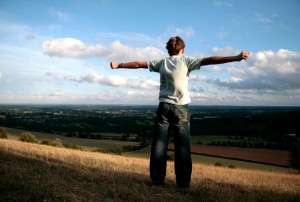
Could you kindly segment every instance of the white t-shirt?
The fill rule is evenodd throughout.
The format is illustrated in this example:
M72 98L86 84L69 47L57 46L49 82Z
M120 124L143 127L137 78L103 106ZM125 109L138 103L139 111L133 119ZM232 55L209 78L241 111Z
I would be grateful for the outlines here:
M160 86L159 101L179 105L183 105L187 104L191 101L190 96L188 90L188 81L190 72L194 70L199 70L201 65L202 58L198 57L186 56L173 56L164 59L148 61L147 64L149 70L155 72L160 72Z

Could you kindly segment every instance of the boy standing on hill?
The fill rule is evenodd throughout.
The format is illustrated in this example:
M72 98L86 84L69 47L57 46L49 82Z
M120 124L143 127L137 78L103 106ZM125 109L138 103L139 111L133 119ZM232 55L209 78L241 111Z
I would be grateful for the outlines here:
M242 52L238 55L225 57L220 56L204 57L204 58L188 56L184 56L185 42L178 36L169 39L166 46L170 57L162 59L149 61L139 61L124 63L111 62L110 64L112 69L125 68L133 69L138 68L147 68L151 71L160 73L160 81L159 104L156 114L155 126L151 151L150 164L150 177L154 185L163 186L166 172L168 141L168 132L170 127L172 127L174 135L175 157L175 169L177 188L189 188L192 170L192 164L190 152L190 127L188 105L191 102L188 90L188 81L190 72L194 70L199 70L201 66L216 64L220 64L237 61L245 60L249 57L249 52Z

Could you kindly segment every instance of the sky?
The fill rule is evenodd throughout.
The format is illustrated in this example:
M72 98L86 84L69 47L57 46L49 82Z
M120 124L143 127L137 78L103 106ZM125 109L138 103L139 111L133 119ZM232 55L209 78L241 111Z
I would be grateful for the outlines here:
M165 46L170 37L179 36L186 42L185 55L204 57L237 55L242 51L250 52L249 60L218 65L204 66L190 74L189 89L192 101L190 105L286 106L300 106L300 0L253 0L249 1L229 0L151 0L5 0L0 0L0 103L27 104L110 104L133 105L158 105L159 83L159 74L145 69L124 69L112 70L109 65L110 61L124 62L133 61L146 61L168 57Z

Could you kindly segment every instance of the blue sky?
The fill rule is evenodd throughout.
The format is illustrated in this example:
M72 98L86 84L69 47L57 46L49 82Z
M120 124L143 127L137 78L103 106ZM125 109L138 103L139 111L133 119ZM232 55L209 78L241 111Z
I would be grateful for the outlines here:
M193 105L233 105L300 106L300 0L258 0L246 1L214 0L188 0L184 1L170 0L71 0L0 0L0 103L17 103L94 104L158 104L159 75L144 69L134 70L112 70L109 66L110 61L127 62L125 61L159 59L167 56L165 45L169 38L176 35L182 36L186 43L185 55L207 57L213 55L234 55L243 50L251 52L249 59L245 61L219 65L205 66L199 71L192 72L190 76L189 88Z

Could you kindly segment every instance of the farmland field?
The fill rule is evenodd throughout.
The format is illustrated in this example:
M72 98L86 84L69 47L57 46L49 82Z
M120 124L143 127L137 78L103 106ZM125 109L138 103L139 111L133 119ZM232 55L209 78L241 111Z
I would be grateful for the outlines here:
M240 160L228 159L220 157L216 157L198 154L191 154L192 158L193 164L197 164L214 165L217 163L225 167L229 167L232 166L236 168L248 169L255 170L261 170L275 172L286 172L293 173L298 171L296 169L279 166L271 165ZM149 147L139 150L123 153L122 155L131 157L135 157L140 158L149 159L150 155L150 145ZM174 152L169 150L167 155L174 155Z
M269 164L281 166L289 167L292 159L291 154L292 153L288 151L274 150L266 149L248 148L232 147L212 146L193 144L191 146L191 152L195 154L209 155L210 156L220 157L232 159L244 160L252 162L256 162ZM170 143L169 147L170 151L174 149L174 145Z

